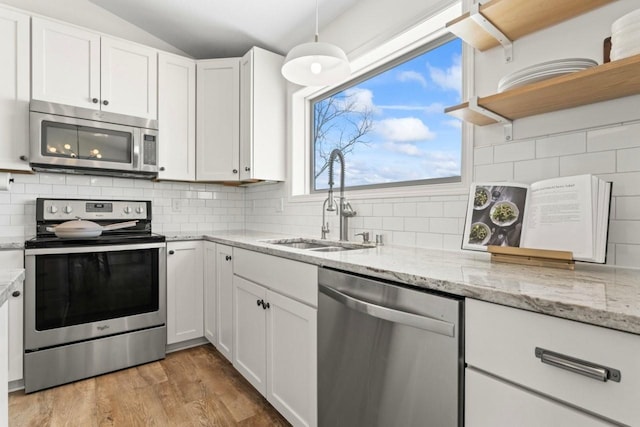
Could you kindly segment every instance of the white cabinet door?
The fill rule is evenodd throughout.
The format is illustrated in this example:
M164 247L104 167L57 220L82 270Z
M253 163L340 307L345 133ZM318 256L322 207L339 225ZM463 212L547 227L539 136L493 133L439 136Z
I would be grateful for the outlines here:
M286 131L285 127L286 107L286 84L281 72L283 57L279 55L254 46L241 60L240 116L240 180L246 180L255 179L281 181L285 180L285 162L286 154L285 149Z
M216 266L217 254L217 244L205 240L204 245L204 335L211 344L217 346L217 324L216 320L217 306L217 270Z
M6 303L0 306L0 426L8 426L8 304Z
M32 21L32 97L35 99L93 109L100 109L100 35L74 27L34 17Z
M9 381L18 381L23 379L23 367L24 345L23 337L24 323L23 316L24 308L24 282L21 282L12 293L9 297L8 305L9 315L9 323L10 327L9 332Z
M267 400L294 425L307 426L316 426L317 419L317 310L313 308L271 291L267 291L266 301L270 304L267 310Z
M201 241L190 241L186 242L167 242L167 345L203 336L203 250Z
M23 379L23 363L24 347L23 338L24 328L23 311L24 298L23 294L24 288L23 282L17 286L16 290L8 298L8 311L9 315L8 322L9 326L8 339L8 366L9 368L8 381L18 381ZM0 267L11 269L20 269L24 268L24 252L21 250L9 250L5 251L0 251Z
M267 379L266 368L266 302L266 289L235 275L233 279L234 303L234 354L233 365L262 395L266 396L267 389L266 383Z
M610 426L614 425L562 404L554 400L543 397L513 385L488 376L468 367L465 376L465 427L506 427L575 426L585 427Z
M0 74L0 170L31 170L28 163L29 145L29 125L30 77L30 23L29 16L0 8Z
M106 37L102 37L101 42L101 110L152 119L157 119L157 51L151 48Z
M195 181L196 127L196 62L190 59L160 52L158 59L159 107L158 115L160 139L159 150L159 169L158 178L170 180Z
M217 288L216 301L216 311L217 341L216 348L231 362L233 362L233 324L234 320L233 313L233 247L217 244L216 251L216 284Z
M197 136L196 179L200 181L237 181L239 177L239 70L240 62L239 58L230 58L199 61L197 65Z

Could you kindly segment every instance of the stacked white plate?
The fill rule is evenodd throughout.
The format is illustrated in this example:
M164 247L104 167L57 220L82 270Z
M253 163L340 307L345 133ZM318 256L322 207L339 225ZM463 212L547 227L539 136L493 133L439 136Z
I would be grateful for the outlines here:
M623 16L615 21L612 25L612 31L611 42L612 46L610 56L610 60L616 60L640 54L640 8Z
M583 70L596 66L598 63L593 60L585 58L571 58L569 59L563 59L546 62L534 65L509 74L505 76L499 81L498 88L499 93L504 91L510 89L540 81Z

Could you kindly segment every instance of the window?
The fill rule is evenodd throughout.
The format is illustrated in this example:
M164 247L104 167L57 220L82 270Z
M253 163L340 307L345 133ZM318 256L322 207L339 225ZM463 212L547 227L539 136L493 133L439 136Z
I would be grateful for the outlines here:
M345 187L362 188L453 182L461 181L462 143L462 126L460 121L443 113L445 106L458 104L461 100L462 78L461 68L462 42L448 35L365 75L311 101L311 184L313 192L328 188L328 158L333 149L341 150L346 162ZM340 169L337 163L333 166L337 177Z

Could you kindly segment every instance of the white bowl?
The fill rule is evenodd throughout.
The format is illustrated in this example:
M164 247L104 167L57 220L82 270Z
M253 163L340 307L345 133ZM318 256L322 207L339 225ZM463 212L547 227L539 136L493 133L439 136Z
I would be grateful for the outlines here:
M611 27L612 33L617 31L623 28L636 22L640 22L640 8L630 12L626 14L614 21Z

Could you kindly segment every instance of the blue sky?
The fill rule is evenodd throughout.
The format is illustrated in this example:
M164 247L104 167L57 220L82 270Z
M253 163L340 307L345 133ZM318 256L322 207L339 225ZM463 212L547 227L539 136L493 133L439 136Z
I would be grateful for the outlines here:
M351 186L455 176L460 175L461 121L443 113L444 108L461 102L461 41L456 39L344 91L336 95L346 95L357 104L357 109L371 111L372 129L364 138L368 143L356 145L352 153L346 155L347 170L345 178L347 186ZM339 129L350 127L344 119L337 119L329 138L339 138ZM316 189L327 188L326 172L318 180ZM361 116L356 113L349 118L357 121Z

